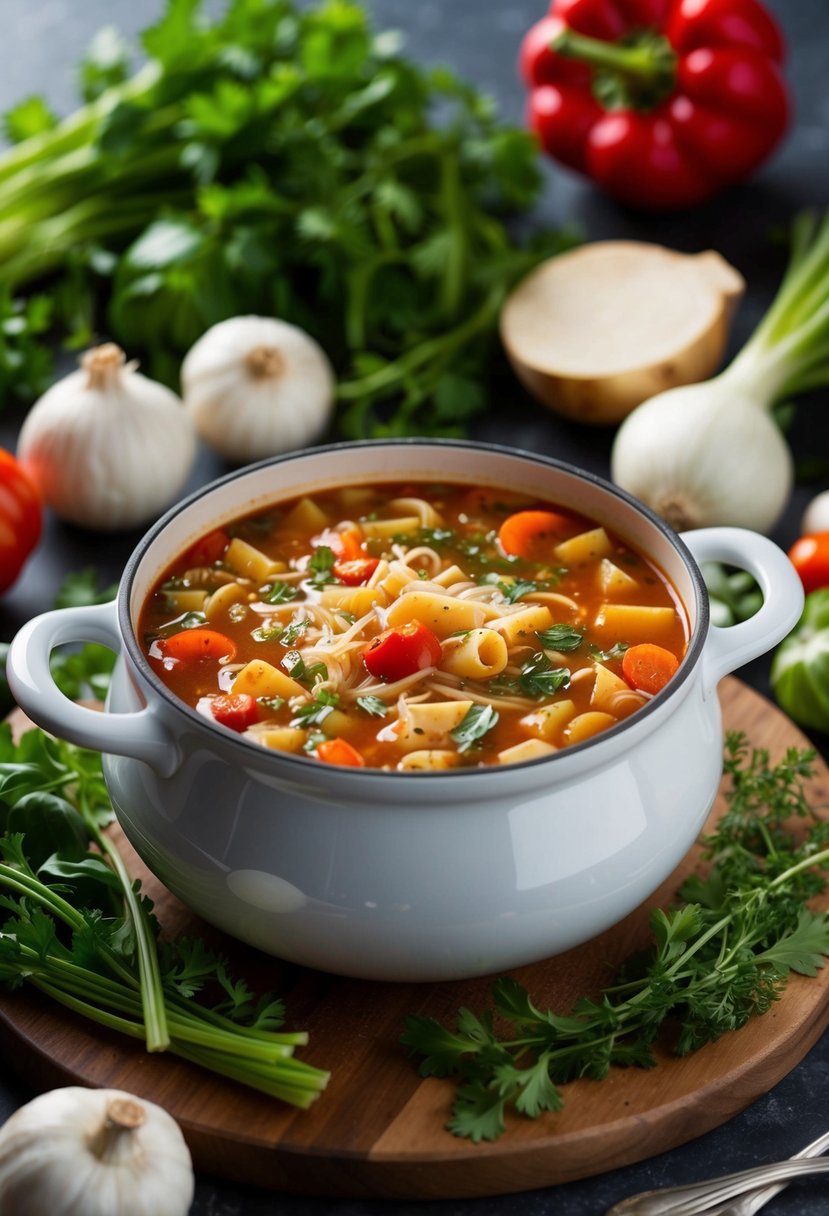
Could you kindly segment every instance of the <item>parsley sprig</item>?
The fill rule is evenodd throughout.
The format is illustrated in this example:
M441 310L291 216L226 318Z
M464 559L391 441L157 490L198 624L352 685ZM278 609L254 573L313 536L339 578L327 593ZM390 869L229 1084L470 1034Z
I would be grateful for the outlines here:
M582 998L568 1014L537 1007L526 989L512 977L499 978L492 986L493 1007L480 1015L461 1009L454 1031L427 1017L409 1016L403 1042L422 1059L421 1074L459 1078L449 1129L456 1134L477 1141L495 1139L504 1131L507 1106L530 1118L563 1108L562 1084L577 1077L604 1078L612 1066L654 1066L653 1049L669 1017L679 1023L672 1049L682 1056L744 1025L753 1016L767 1012L784 992L790 972L813 977L829 955L829 914L810 910L806 901L825 888L829 857L829 823L810 812L802 785L812 772L813 752L789 749L781 762L770 767L768 751L750 748L743 734L727 736L724 767L731 780L726 811L714 832L702 841L709 868L707 876L693 875L683 886L677 906L650 914L651 942L647 952L628 961L615 980L596 999ZM805 821L805 830L791 831L792 817Z
M15 742L7 725L0 726L0 905L8 915L0 930L0 981L13 988L28 983L62 1005L102 1025L146 1042L148 1050L164 1050L290 1103L307 1108L325 1086L329 1074L291 1057L295 1047L308 1042L305 1032L280 1032L283 1004L270 995L256 999L244 981L231 976L226 961L197 939L180 939L160 945L151 901L141 893L104 828L113 816L102 775L100 754L54 739L35 727ZM219 996L208 1003L205 992L215 989Z
M103 327L137 356L153 378L175 382L182 356L203 331L222 318L243 314L277 315L311 332L335 362L342 427L350 435L459 433L484 406L500 307L511 286L543 259L573 243L571 237L541 232L519 247L506 218L533 206L542 185L537 147L528 132L502 122L485 96L446 68L423 68L373 29L365 6L350 0L324 3L169 0L160 16L141 36L141 54L151 66L129 78L133 47L112 54L113 36L95 45L77 73L85 103L61 125L43 98L28 98L5 117L6 134L20 142L0 157L0 348L0 396L37 397L51 376L45 330L69 331L75 344L88 344ZM54 291L24 297L49 275ZM106 87L107 105L95 104Z

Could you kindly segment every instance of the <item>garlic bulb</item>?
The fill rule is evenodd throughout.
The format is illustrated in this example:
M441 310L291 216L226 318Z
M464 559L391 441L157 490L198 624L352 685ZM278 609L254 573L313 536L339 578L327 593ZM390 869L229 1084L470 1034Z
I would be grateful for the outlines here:
M824 490L815 495L806 506L801 522L801 533L805 535L822 532L829 531L829 490Z
M785 439L750 384L742 385L740 377L730 370L711 381L673 388L646 401L624 420L616 436L611 457L612 480L652 508L678 531L713 525L740 526L767 533L777 522L789 498L793 483L793 460Z
M243 463L274 455L311 443L324 432L332 416L335 381L329 361L319 345L300 328L273 318L240 315L212 326L193 346L183 361L181 377L184 402L202 439L228 460Z
M65 1087L42 1094L14 1113L0 1130L0 1216L136 1216L186 1216L195 1190L190 1154L176 1121L161 1107L118 1090Z
M39 488L44 500L62 520L106 532L131 528L151 521L178 496L195 457L196 441L193 426L178 397L170 390L138 373L116 344L104 344L83 354L80 368L50 387L28 413L19 436L18 456Z

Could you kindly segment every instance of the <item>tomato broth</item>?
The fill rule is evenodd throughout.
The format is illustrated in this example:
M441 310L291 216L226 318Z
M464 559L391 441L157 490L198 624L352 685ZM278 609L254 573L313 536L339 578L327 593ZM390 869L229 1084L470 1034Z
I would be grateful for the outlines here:
M215 722L263 746L329 763L417 772L514 763L545 757L610 728L645 705L671 678L686 651L687 619L676 592L661 571L614 532L560 505L462 485L408 483L334 489L278 504L206 535L166 569L143 609L137 632L152 668L174 694Z

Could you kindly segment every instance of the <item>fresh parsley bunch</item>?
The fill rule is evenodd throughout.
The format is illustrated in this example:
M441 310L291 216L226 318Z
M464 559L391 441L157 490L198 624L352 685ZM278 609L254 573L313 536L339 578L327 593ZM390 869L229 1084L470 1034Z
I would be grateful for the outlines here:
M651 916L652 943L646 953L628 960L613 984L595 998L583 998L566 1014L538 1008L525 988L510 976L498 979L492 986L493 1007L481 1014L462 1008L453 1030L428 1017L409 1016L403 1042L422 1059L420 1074L459 1078L449 1129L476 1142L496 1139L504 1130L507 1107L531 1118L563 1107L561 1085L578 1077L604 1078L612 1066L654 1066L653 1046L672 1024L671 1047L682 1056L744 1025L752 1017L766 1012L784 991L790 972L813 977L829 953L829 915L809 909L807 901L824 890L829 859L829 823L811 812L802 785L812 772L813 752L792 749L773 767L765 750L750 749L742 733L727 736L724 767L731 780L726 809L714 833L703 839L706 872L693 874L682 888L680 904L666 911L655 909Z
M38 337L45 323L44 305L11 302L45 278L56 315L78 347L106 328L155 377L175 383L182 354L211 324L241 312L275 315L309 330L325 349L339 372L340 429L347 434L459 433L483 404L499 304L518 277L570 239L551 233L518 248L502 218L532 206L541 184L535 143L527 133L499 122L490 100L445 68L423 69L400 53L396 36L372 31L364 8L353 0L330 0L307 7L290 0L228 0L221 15L211 20L200 0L168 0L164 15L140 39L149 63L130 76L130 51L110 30L97 38L79 73L86 105L60 123L41 98L29 98L5 116L6 134L16 143L0 160L0 277L10 295L0 306L0 390L34 396L48 378Z

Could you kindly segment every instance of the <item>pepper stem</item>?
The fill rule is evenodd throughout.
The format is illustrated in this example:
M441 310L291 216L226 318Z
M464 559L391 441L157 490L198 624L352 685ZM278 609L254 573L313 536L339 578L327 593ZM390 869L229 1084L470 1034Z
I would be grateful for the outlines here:
M665 98L674 88L677 56L667 37L653 30L641 31L622 41L611 42L581 34L568 27L563 27L549 45L556 54L583 62L594 69L594 87L598 100L610 108L633 107L637 109L649 109Z

